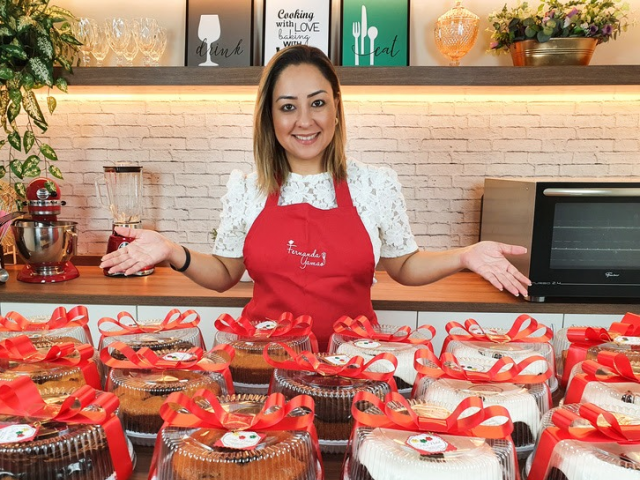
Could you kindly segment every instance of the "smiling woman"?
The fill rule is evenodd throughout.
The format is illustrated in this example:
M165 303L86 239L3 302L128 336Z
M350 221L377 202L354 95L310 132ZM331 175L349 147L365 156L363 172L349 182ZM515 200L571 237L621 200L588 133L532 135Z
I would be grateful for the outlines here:
M246 268L254 282L253 297L244 309L243 316L256 322L279 317L284 312L312 317L314 331L321 347L325 347L335 321L344 315L354 318L362 314L377 324L371 301L371 288L376 265L380 263L394 280L406 285L424 285L465 268L477 272L499 289L506 289L516 296L526 294L529 281L506 260L504 254L523 254L524 248L493 242L485 242L458 249L439 252L419 251L410 227L401 186L392 170L345 159L346 135L341 91L335 69L325 54L317 48L300 45L281 49L266 66L259 86L254 118L254 151L256 171L247 175L238 171L231 172L212 256L194 252L192 261L186 269L187 251L153 231L118 229L119 234L136 238L125 251L117 251L104 257L100 267L132 274L144 267L166 260L198 284L222 292L237 283Z

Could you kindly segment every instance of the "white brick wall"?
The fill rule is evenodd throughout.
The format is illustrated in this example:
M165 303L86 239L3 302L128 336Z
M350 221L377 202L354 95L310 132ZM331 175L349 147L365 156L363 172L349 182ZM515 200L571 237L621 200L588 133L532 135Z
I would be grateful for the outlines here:
M436 249L466 245L477 240L480 202L484 176L640 176L640 96L543 96L462 95L455 97L400 97L390 100L345 97L350 155L367 163L392 166L402 181L415 236L422 247ZM222 97L185 97L178 101L169 101L166 96L145 96L106 100L93 96L58 95L59 109L50 119L49 141L57 151L65 177L63 218L80 222L79 254L102 255L111 226L108 214L95 197L93 182L102 173L102 166L117 161L137 161L144 166L146 189L144 226L157 229L193 249L210 251L209 231L218 225L220 204L229 172L233 169L252 170L251 137L253 102L251 96L229 99Z

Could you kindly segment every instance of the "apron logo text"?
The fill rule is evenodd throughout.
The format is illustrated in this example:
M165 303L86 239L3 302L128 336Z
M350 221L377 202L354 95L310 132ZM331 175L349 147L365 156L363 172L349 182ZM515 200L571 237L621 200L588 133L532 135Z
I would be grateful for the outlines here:
M324 267L326 264L326 252L319 253L314 249L311 253L296 251L296 247L294 240L289 240L287 246L287 253L291 255L300 256L300 268L304 270L307 266Z

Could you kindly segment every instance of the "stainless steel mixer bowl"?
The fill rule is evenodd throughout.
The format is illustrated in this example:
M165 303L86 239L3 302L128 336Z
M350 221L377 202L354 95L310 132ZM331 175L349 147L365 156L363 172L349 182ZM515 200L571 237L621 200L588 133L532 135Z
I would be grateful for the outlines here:
M48 221L18 220L13 223L12 227L19 255L37 272L42 275L51 275L59 273L64 270L65 263L75 255L77 248L77 235L76 230L77 222L67 221Z

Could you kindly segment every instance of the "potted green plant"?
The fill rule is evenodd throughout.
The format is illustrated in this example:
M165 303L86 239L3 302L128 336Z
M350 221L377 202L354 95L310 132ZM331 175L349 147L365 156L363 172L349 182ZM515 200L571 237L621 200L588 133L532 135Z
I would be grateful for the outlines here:
M628 3L620 0L542 0L536 8L531 8L528 2L523 2L512 8L508 8L506 3L502 10L492 13L489 17L491 36L490 49L497 53L510 52L515 65L588 64L597 45L616 38L628 28L630 8Z
M47 86L46 102L49 113L53 113L57 104L56 100L50 93L51 88L55 87L63 92L67 92L67 81L54 71L54 64L71 73L80 43L72 34L72 22L76 19L68 10L50 4L49 0L0 0L0 121L6 135L0 142L0 148L8 144L8 155L0 161L0 179L8 175L18 196L24 199L26 188L25 183L26 179L42 175L42 162L48 175L59 179L63 178L59 168L52 163L58 160L55 150L50 145L39 140L36 133L45 133L49 125L34 91ZM52 183L47 188L56 189Z

